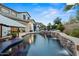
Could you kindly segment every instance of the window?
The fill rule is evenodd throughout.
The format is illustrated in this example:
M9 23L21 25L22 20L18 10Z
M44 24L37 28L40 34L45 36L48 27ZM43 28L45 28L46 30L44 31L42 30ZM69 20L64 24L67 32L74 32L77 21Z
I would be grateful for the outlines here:
M28 21L30 19L28 16Z
M26 17L27 16L23 15L23 19L26 19Z

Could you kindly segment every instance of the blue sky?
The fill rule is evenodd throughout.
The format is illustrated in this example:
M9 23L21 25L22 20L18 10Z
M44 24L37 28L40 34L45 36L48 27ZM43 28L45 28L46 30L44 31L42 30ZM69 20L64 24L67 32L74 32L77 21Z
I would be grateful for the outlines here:
M26 12L26 11L31 15L31 19L32 17L35 21L40 22L41 22L46 25L50 22L53 23L54 19L57 17L58 17L62 18L62 22L68 21L70 15L74 15L75 14L75 10L71 10L67 12L63 11L63 10L66 5L66 3L5 3L4 5L9 7L10 8L11 8L19 12Z

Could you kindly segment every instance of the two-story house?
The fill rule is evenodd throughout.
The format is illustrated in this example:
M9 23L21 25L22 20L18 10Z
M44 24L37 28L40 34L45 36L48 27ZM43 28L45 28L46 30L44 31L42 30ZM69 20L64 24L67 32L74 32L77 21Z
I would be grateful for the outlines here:
M2 37L7 36L9 33L14 32L18 32L16 31L23 32L29 32L31 29L33 32L33 23L31 19L29 18L31 17L28 12L18 12L12 9L7 7L2 4L0 4L0 37Z

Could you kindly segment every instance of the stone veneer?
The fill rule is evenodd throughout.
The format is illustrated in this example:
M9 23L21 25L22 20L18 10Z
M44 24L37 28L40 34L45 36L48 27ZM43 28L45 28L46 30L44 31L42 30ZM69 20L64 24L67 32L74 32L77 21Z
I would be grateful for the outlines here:
M67 35L64 33L62 33L58 31L51 31L51 35L53 36L53 35L57 38L58 38L62 46L67 49L68 52L72 55L79 55L79 38L72 37Z
M74 37L66 35L66 34L59 31L48 31L45 33L49 34L50 32L51 36L52 36L57 38L60 43L69 53L70 54L74 56L78 56L79 54L79 38ZM43 33L43 32L42 31L42 33Z

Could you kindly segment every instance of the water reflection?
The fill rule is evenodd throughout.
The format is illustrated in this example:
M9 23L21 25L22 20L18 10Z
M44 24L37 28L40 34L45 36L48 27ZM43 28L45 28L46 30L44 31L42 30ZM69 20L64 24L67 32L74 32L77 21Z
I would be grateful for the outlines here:
M22 56L27 55L29 49L31 44L35 44L36 35L32 34L30 34L28 35L24 37L23 36L24 41L18 45L13 47L6 51L6 53L10 54L8 55L17 56Z
M30 47L27 55L36 56L62 56L60 55L64 56L68 56L69 55L67 51L62 47L60 45L57 41L58 40L54 40L52 37L48 37L45 35L41 35L37 34L36 37L35 41L36 39L35 44L36 45L31 45ZM58 52L62 51L61 52L61 53Z
M27 35L23 37L24 41L17 46L16 46L12 48L9 49L11 50L6 51L10 53L10 55L17 56L24 56L28 55L35 56L55 56L64 55L62 56L67 55L65 56L69 55L67 51L62 47L60 45L57 41L58 40L55 40L52 38L45 36L47 35L35 34L31 34Z

